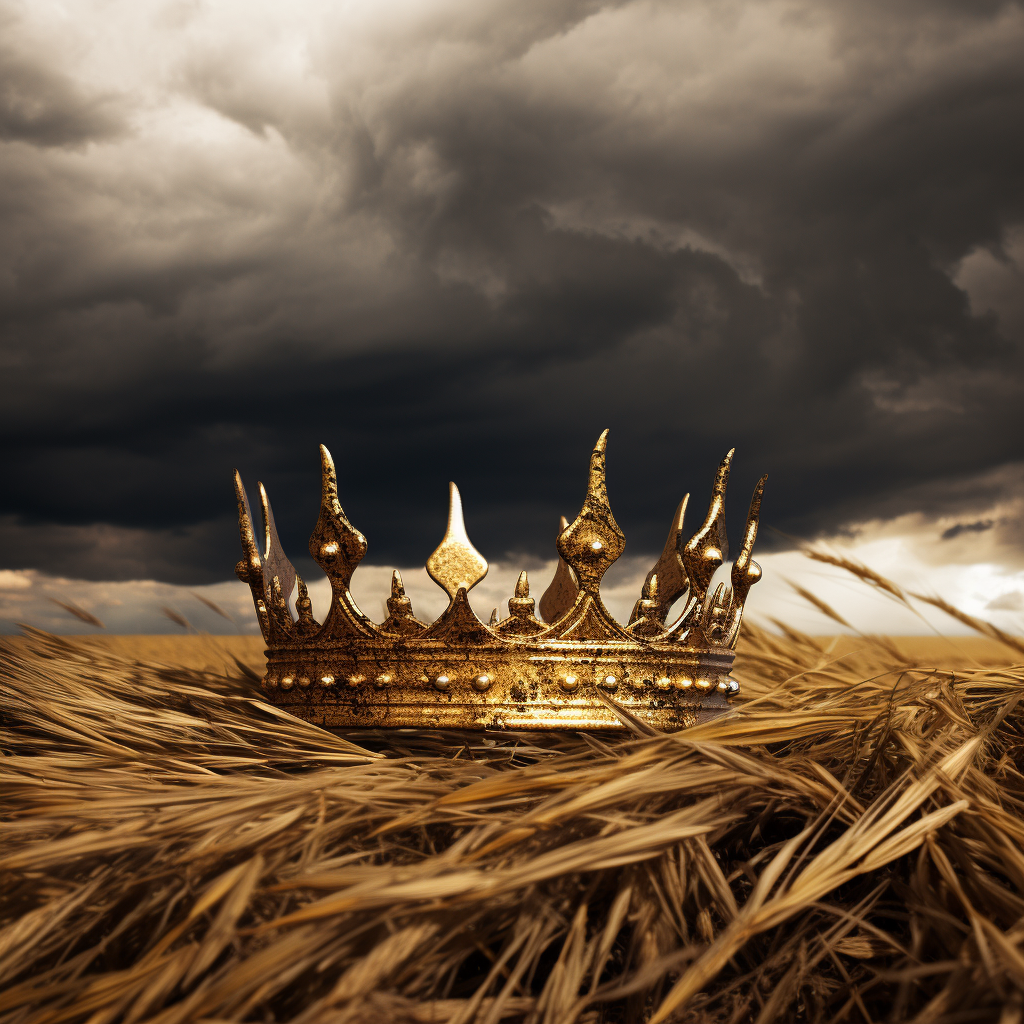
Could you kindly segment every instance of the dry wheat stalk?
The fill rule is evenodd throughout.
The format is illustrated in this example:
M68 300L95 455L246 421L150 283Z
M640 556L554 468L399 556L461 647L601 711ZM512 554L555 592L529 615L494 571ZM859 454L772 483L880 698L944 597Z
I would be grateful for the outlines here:
M1019 1021L1024 989L1024 803L1019 664L964 670L913 662L880 637L844 657L789 629L782 637L750 628L737 670L747 699L728 717L676 735L522 737L514 743L454 734L334 736L283 715L262 702L250 680L134 662L40 633L3 651L0 672L0 880L0 1021L21 1024L225 1021L359 1022L912 1020ZM866 582L905 603L903 591L869 573ZM1016 659L1020 641L985 629Z

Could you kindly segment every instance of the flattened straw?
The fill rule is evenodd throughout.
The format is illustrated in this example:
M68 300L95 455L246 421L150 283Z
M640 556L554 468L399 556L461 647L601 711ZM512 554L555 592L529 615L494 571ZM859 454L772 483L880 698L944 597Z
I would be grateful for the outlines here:
M981 668L893 654L886 643L865 642L837 660L818 638L748 629L735 668L743 696L729 716L674 735L653 735L632 723L619 736L533 735L516 741L443 733L335 735L298 721L261 699L250 677L153 665L36 631L0 645L0 871L0 1019L21 1024L290 1020L298 1024L435 1021L590 1022L690 1015L709 1022L749 1019L803 1021L862 1015L871 1019L996 1020L1024 984L1024 779L1020 772L1022 670L1007 661Z

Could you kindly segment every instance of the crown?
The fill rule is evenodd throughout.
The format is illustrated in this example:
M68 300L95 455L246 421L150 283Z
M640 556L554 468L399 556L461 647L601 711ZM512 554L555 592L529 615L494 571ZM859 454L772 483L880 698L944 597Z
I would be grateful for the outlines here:
M398 571L394 571L387 619L376 625L358 608L350 590L352 575L368 549L365 537L349 521L339 501L335 465L326 447L321 446L322 491L320 511L308 548L331 582L332 602L323 625L314 620L307 588L282 550L267 493L259 483L265 542L259 546L243 481L235 474L243 558L236 567L237 577L250 586L267 650L268 665L263 685L271 702L294 715L327 728L369 727L579 729L618 729L632 719L661 730L676 730L723 711L738 686L730 677L745 599L762 570L751 558L765 477L755 487L740 551L732 565L730 579L711 589L714 574L729 556L723 503L733 450L717 470L708 513L698 532L682 543L688 495L678 504L662 554L648 574L628 624L622 626L609 613L599 596L602 577L624 550L625 538L609 507L606 486L606 429L593 450L583 508L570 524L563 517L555 543L560 560L536 611L526 572L521 573L505 618L495 611L486 625L471 609L467 593L484 578L489 566L467 536L459 490L451 483L447 531L426 564L428 574L449 596L448 608L429 625L415 616ZM669 611L682 598L682 613L668 624ZM289 602L297 587L294 615Z

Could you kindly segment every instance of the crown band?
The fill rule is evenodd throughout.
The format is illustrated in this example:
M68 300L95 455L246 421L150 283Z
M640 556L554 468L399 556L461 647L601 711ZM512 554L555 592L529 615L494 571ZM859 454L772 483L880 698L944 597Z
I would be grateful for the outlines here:
M710 590L715 572L728 557L723 501L733 452L729 452L717 472L708 514L698 532L683 545L682 532L688 496L679 504L662 554L648 575L627 626L617 624L600 599L600 580L626 543L608 504L605 481L606 430L593 450L584 505L572 524L563 519L556 541L560 561L536 617L526 572L521 574L506 617L484 624L471 609L467 593L487 574L487 563L467 538L458 488L450 484L450 513L445 537L426 563L429 574L449 595L449 608L431 625L418 621L396 570L385 622L375 625L359 609L350 593L351 576L366 552L366 538L348 521L338 499L335 469L329 452L321 445L322 507L308 550L332 582L332 605L323 625L314 621L307 588L283 552L266 491L260 483L264 544L257 542L248 500L238 472L235 480L243 554L235 573L251 588L269 659L264 685L269 699L284 710L326 728L621 729L630 717L658 730L678 730L727 708L726 698L739 687L729 677L746 594L762 573L751 558L765 477L756 486L740 551L725 582ZM666 621L672 605L682 599L682 611L670 625ZM297 587L296 616L288 601Z

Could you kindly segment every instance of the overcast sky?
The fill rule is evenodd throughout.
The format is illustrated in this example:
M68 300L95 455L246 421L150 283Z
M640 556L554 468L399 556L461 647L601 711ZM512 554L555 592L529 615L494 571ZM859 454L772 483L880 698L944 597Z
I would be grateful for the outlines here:
M981 0L683 2L222 0L0 0L0 369L3 379L0 616L23 614L28 595L91 580L82 600L130 580L188 589L228 581L239 552L230 471L267 484L287 548L300 566L318 505L318 442L334 452L345 510L369 539L368 565L420 566L444 532L448 479L459 482L473 543L498 564L544 566L559 517L578 511L592 441L609 426L609 494L638 578L661 545L678 498L692 491L690 526L697 527L718 459L737 446L729 509L735 537L757 476L769 472L760 551L781 553L793 537L859 545L900 542L920 566L960 566L1008 614L1024 582L1024 7Z

